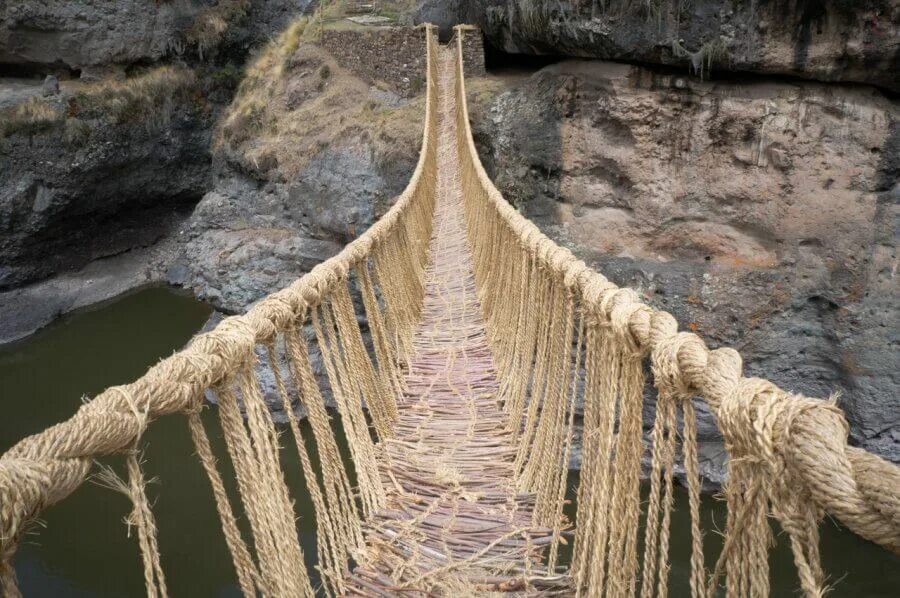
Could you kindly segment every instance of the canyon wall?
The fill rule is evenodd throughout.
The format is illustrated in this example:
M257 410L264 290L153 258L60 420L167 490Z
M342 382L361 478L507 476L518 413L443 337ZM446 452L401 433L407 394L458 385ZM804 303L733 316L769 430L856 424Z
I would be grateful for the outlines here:
M655 0L651 2L511 0L422 1L417 16L448 29L456 22L476 23L482 29L490 63L501 73L558 59L496 99L485 115L474 114L476 138L487 166L504 195L556 241L571 248L615 282L640 289L653 305L672 311L685 328L699 333L714 346L732 345L743 353L747 373L771 379L786 389L824 398L834 394L849 418L853 442L900 462L900 408L897 353L899 324L897 270L900 139L896 93L900 88L900 5L890 0L822 1ZM710 478L722 478L722 445L708 412L703 415L704 466Z
M416 17L440 23L445 36L457 21L480 23L489 59L498 70L468 81L474 130L484 161L504 195L549 234L619 284L632 286L715 346L732 345L744 354L747 373L767 377L790 390L825 398L838 390L856 443L899 461L897 228L898 176L897 8L886 2L786 2L706 0L640 3L452 1L423 1ZM27 112L14 128L0 118L0 306L5 312L0 339L18 337L67 310L138 284L163 280L188 288L223 312L239 312L332 255L381 215L405 185L415 165L421 132L422 93L406 55L365 54L356 41L382 35L412 40L410 32L333 32L317 38L284 28L293 7L283 0L256 3L228 27L217 50L175 46L206 9L232 3L176 2L161 4L152 35L141 24L122 34L117 19L139 6L82 0L54 13L64 24L49 18L49 5L11 1L0 11L0 61L27 72L43 69L63 77L105 70L128 81L167 61L184 62L193 76L159 97L165 120L144 119L118 102L93 104L85 82L63 80L61 92L42 100L54 113ZM42 90L33 82L0 85L0 115L18 114ZM721 476L722 448L708 413L703 413L704 465L712 480ZM107 293L86 292L112 277L97 271L97 259L126 252L137 256L117 266ZM243 65L247 50L269 36L278 39ZM399 74L369 63L380 56L385 64L402 60ZM80 275L63 285L63 277L93 261ZM65 50L82 37L80 54ZM549 67L539 54L560 59Z
M506 53L575 56L677 66L697 72L717 71L788 75L818 80L871 83L893 91L900 91L900 5L892 0L657 0L642 2L629 0L424 0L417 16L446 25L455 22L475 23L483 29L488 43Z
M226 0L212 1L88 0L40 2L13 0L0 4L0 67L8 77L0 79L0 308L9 316L0 320L0 343L28 334L69 310L109 298L137 286L162 281L179 248L180 231L199 199L213 186L212 131L222 108L230 102L248 52L285 27L310 2Z
M824 398L837 391L857 442L895 460L900 459L900 388L897 378L898 287L896 282L898 129L898 105L870 87L837 87L805 82L708 82L627 65L590 61L564 62L543 69L516 88L497 97L477 129L484 158L506 198L556 240L569 247L618 284L639 289L656 306L671 311L685 328L701 334L712 346L733 346L743 354L748 374L765 377L790 390Z

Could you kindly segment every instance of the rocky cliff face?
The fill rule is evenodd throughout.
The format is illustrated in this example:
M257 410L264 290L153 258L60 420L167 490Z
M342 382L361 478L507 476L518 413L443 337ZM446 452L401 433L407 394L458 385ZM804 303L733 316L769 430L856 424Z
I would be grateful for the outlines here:
M632 0L492 0L484 1L458 0L438 9L440 3L424 1L421 17L478 23L493 46L509 53L579 56L681 66L700 74L710 70L790 75L825 81L849 81L870 83L898 92L900 86L900 5L891 0L654 0L646 3Z
M555 239L571 248L617 283L642 290L654 305L671 311L684 326L701 334L713 346L732 345L743 354L748 374L767 377L787 389L825 398L837 389L857 442L895 460L900 459L900 406L896 368L898 317L897 284L898 106L873 88L832 87L818 83L732 82L711 83L627 65L587 61L561 63L539 71L519 87L496 98L479 133L485 159L504 195Z
M210 182L209 134L216 115L215 92L187 68L159 67L123 81L108 80L89 83L64 81L60 91L44 99L39 83L20 86L33 92L30 98L0 108L0 308L9 316L0 320L0 342L26 335L58 315L92 300L99 301L160 278L162 271L142 264L158 264L163 252L151 247L174 235ZM139 277L122 271L125 263L138 266ZM9 95L5 86L0 84L0 99ZM144 251L143 258L124 254Z
M746 369L796 391L822 397L838 389L858 444L900 460L900 408L896 372L897 306L898 107L883 91L897 89L897 9L885 2L787 2L708 0L685 2L424 1L418 16L447 25L463 20L482 23L488 43L506 52L612 58L677 66L666 70L588 60L562 62L525 77L504 74L469 81L470 107L482 157L504 194L547 232L621 285L633 286L716 346L733 345L745 356ZM20 69L129 73L128 81L63 82L61 94L35 102L35 82L0 84L0 307L0 340L22 335L70 309L161 278L186 287L224 311L237 313L334 254L388 208L414 169L420 137L422 96L412 81L381 81L362 59L339 62L293 29L251 61L232 105L220 117L214 106L228 103L238 70L224 63L282 28L295 5L287 0L207 2L82 2L62 3L9 2L0 9L0 61ZM126 90L140 64L165 56L208 57L219 51L219 68L192 64L197 72L145 103ZM702 418L706 472L713 480L721 474L721 448L708 412ZM709 82L710 67L714 76L746 70L833 81L864 81L881 88L736 74ZM227 9L233 18L222 32L211 10ZM364 48L348 49L349 55L369 58Z
M156 61L163 57L177 42L183 31L189 27L193 19L203 7L203 3L178 1L172 2L153 2L149 0L82 0L74 2L67 0L53 0L41 2L30 0L8 0L0 10L0 63L40 66L62 66L72 69L107 68L112 65L126 65L141 61Z
M147 64L188 52L208 55L221 45L232 46L231 51L245 51L252 45L264 42L310 5L310 0L266 0L251 2L247 0L73 0L9 0L0 7L0 64L13 65L30 70L67 69L83 75L96 76L111 72L119 72L136 64Z
M97 91L78 85L41 104L53 111L47 120L34 122L35 116L6 111L7 125L19 118L21 130L9 131L0 142L0 264L0 289L8 289L72 268L82 267L89 261L151 243L167 232L174 220L183 219L209 184L209 132L213 115L194 76L185 70L166 74L168 89L151 92L161 96L134 101L129 88L105 86ZM133 102L114 115L108 110L119 102Z
M81 0L74 2L10 2L0 5L0 62L19 78L0 80L0 308L10 316L0 320L0 342L26 335L60 314L145 284L161 281L179 249L179 233L197 201L212 185L211 133L222 106L228 104L241 73L238 65L250 49L283 28L309 2L226 0L203 2L105 1ZM42 86L42 77L53 76Z
M407 184L417 161L421 142L424 90L406 98L397 91L408 87L375 77L370 58L343 67L327 52L311 43L298 41L297 32L285 34L258 57L219 126L213 148L217 183L198 205L186 229L184 255L170 271L170 281L189 287L202 299L227 312L239 312L267 294L284 287L338 251L386 212ZM503 87L500 81L473 84L480 95L475 104L479 111ZM355 37L358 47L346 50L364 56L366 34ZM347 44L354 43L354 36L343 36ZM419 52L412 49L408 65Z

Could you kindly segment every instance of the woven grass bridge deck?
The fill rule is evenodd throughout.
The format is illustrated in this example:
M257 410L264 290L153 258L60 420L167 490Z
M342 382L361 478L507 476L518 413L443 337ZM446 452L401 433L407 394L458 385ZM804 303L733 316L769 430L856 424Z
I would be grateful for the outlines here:
M394 425L396 437L383 440L378 454L383 483L387 491L387 504L366 527L366 541L372 564L355 569L348 594L362 596L387 595L404 587L419 588L427 577L437 580L447 592L523 590L527 572L530 593L571 595L573 590L569 576L543 570L540 557L552 540L553 529L533 525L534 494L516 488L516 449L499 396L499 385L475 284L475 275L463 217L462 192L456 136L456 107L453 83L455 55L445 49L439 62L441 99L437 145L438 170L435 217L425 277L425 294L420 324L413 339L414 354L405 377L407 391L397 403L399 417Z
M819 553L819 524L826 513L866 539L900 554L900 468L848 443L848 423L835 402L790 393L764 379L744 376L740 354L729 348L709 349L698 335L680 331L674 316L645 304L636 292L617 286L548 238L504 199L481 166L469 123L462 53L466 28L458 26L454 43L441 49L432 26L425 26L428 78L420 159L408 185L388 212L338 254L287 287L262 299L243 315L229 317L132 383L109 388L86 403L69 419L17 443L0 457L0 596L19 597L14 561L16 550L44 509L72 494L108 455L125 454L125 480L106 472L106 483L128 495L134 508L127 519L140 550L148 597L169 596L155 518L141 463L142 436L156 418L178 414L186 419L234 567L236 581L244 596L458 596L485 595L663 597L670 593L670 543L676 467L684 473L690 524L690 572L671 593L706 598L722 594L735 598L769 595L769 553L776 540L789 545L804 596L822 597L827 579ZM701 402L713 413L728 455L723 534L704 532L695 404ZM281 458L289 443L296 449L315 516L317 576L307 568ZM564 516L576 414L582 419L582 460L572 529ZM201 416L207 393L216 393L225 451L214 452ZM275 427L261 382L263 373L272 381L288 420L289 435ZM649 459L649 493L642 499L640 474ZM310 428L299 426L296 407L306 410ZM561 560L561 544L572 544L570 561ZM342 459L340 439L345 439L350 459Z

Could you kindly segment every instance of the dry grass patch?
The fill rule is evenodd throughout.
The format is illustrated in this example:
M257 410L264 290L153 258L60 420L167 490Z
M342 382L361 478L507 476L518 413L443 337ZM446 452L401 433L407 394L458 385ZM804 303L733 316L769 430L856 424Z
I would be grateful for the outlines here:
M250 62L244 71L244 77L239 85L233 102L226 114L221 131L224 140L233 144L239 144L261 131L267 122L265 118L270 103L275 97L284 78L286 64L298 46L307 24L305 16L295 21L274 40L265 46L254 60Z
M123 81L113 80L101 81L83 86L75 94L69 104L69 116L93 118L104 118L114 125L130 122L144 122L148 130L158 130L168 125L176 105L190 100L199 90L195 73L189 69L170 66L162 66Z
M64 117L63 110L41 97L31 97L26 101L11 107L0 110L0 137L5 137L15 134L32 134L50 128L63 122Z
M345 0L322 0L309 19L309 26L304 36L307 41L317 40L324 29L368 29L369 26L357 24L346 19L350 16L358 16L358 13L353 10L358 4ZM417 0L377 0L373 2L374 10L370 13L375 16L382 16L392 19L395 24L401 24L405 17L412 14L417 6Z
M196 47L201 58L207 53L214 50L221 42L225 33L231 24L246 15L250 8L251 4L250 0L219 0L219 2L200 11L191 26L185 33L185 39L188 44Z
M421 143L424 113L424 83L418 96L404 101L389 90L374 87L339 66L325 50L308 41L316 20L301 17L261 51L249 64L232 103L221 120L216 133L214 147L242 169L269 178L292 180L306 168L314 156L333 146L354 146L361 151L372 151L372 157L381 166L400 162L415 163ZM476 78L469 81L472 107L483 106L498 93L509 87L510 81L493 78ZM323 5L322 10L337 9L334 4Z
M380 156L382 152L397 156L415 155L420 141L425 98L420 97L398 108L387 107L372 87L338 66L327 52L305 41L309 21L302 17L265 48L247 68L234 100L223 119L216 136L216 144L249 169L267 171L276 166L283 177L292 178L302 171L311 158L336 141L356 138L369 139Z
M32 134L53 128L65 124L64 137L67 142L75 143L86 140L90 134L89 121L103 119L111 124L144 123L148 131L158 130L168 125L177 104L191 101L199 91L196 75L189 69L170 66L162 66L125 80L106 80L88 83L75 82L71 85L73 91L65 105L56 97L52 98L34 97L18 105L0 111L0 138L16 134Z

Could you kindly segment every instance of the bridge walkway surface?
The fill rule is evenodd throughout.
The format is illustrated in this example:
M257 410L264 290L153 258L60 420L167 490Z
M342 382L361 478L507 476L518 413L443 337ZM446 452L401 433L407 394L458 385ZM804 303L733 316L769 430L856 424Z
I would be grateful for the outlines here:
M516 489L514 465L516 452L498 396L498 382L475 285L472 258L464 223L456 131L456 103L453 88L455 53L449 48L439 50L439 104L437 197L421 323L414 337L415 353L405 377L406 392L398 401L399 418L394 426L396 434L379 445L379 467L387 494L387 507L366 525L367 548L375 566L356 568L349 581L350 595L415 595L424 581L433 589L437 579L442 591L517 591L529 580L527 595L570 594L571 584L568 574L549 572L541 565L543 549L552 541L553 529L532 526L534 494Z

